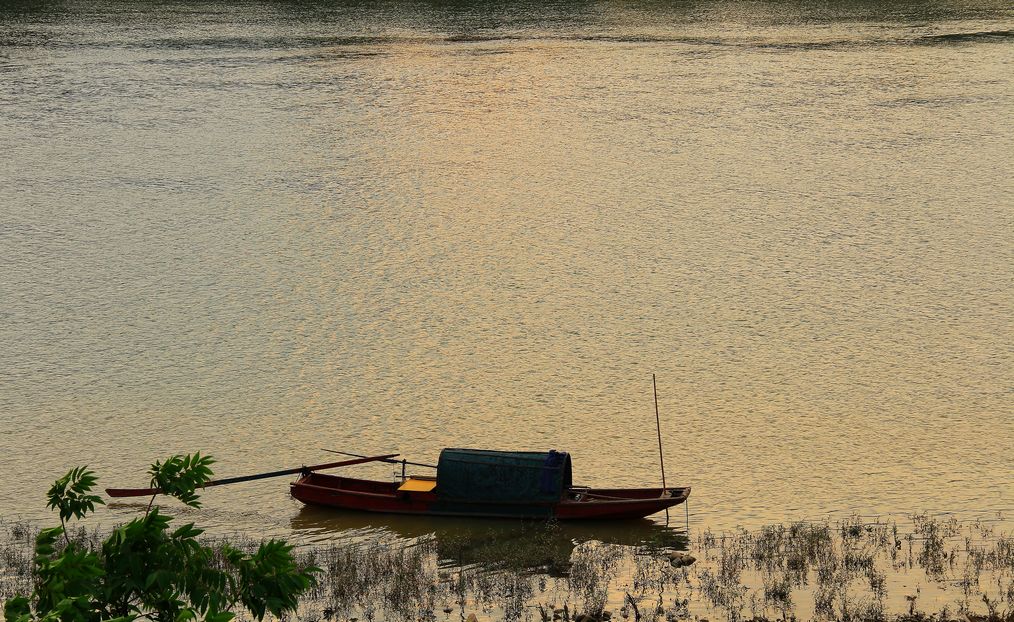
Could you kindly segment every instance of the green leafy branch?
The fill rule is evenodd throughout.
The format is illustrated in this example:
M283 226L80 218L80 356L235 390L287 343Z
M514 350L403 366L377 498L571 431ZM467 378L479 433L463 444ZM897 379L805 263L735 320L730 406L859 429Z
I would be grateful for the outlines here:
M73 469L60 479L56 480L47 493L47 507L58 510L61 523L65 528L66 521L72 518L82 519L87 513L94 511L96 504L104 505L104 501L98 496L89 494L97 479L94 473L84 466ZM64 536L69 545L69 540L64 531Z
M209 466L216 461L209 456L202 456L198 452L192 455L174 455L168 458L163 462L156 461L149 470L151 488L157 489L163 494L175 497L187 505L196 508L201 506L196 490L206 485L211 479L213 473ZM148 512L150 510L157 492L149 503Z
M31 596L18 595L4 603L4 617L10 622L130 622L142 618L158 622L231 622L236 607L244 607L259 621L269 613L278 618L297 608L299 597L316 584L317 567L299 567L292 553L292 546L280 540L268 540L251 555L225 545L219 552L197 540L204 533L191 522L172 530L170 518L150 503L144 515L116 528L96 552L88 550L67 539L66 520L82 518L103 501L90 493L98 478L82 466L58 480L48 492L49 507L59 510L62 526L42 530L36 539L34 564L35 588ZM196 490L210 481L212 458L198 455L174 456L151 466L152 485L192 507L200 507Z

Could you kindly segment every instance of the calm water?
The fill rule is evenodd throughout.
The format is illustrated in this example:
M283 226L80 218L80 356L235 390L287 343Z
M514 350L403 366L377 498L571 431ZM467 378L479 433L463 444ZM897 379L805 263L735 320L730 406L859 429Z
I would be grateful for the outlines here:
M215 455L221 476L329 461L323 447L433 461L442 446L570 450L580 483L646 485L659 480L650 374L657 374L669 482L692 485L691 524L716 529L849 513L954 512L964 518L1014 515L1014 134L1014 8L1001 1L783 2L311 3L4 3L0 21L0 516L42 517L46 484L72 466L87 462L112 486L144 485L146 464L169 453L201 450ZM358 516L333 520L301 510L279 479L208 491L199 521L261 534L371 527ZM373 465L354 472L388 478L391 468ZM118 521L137 507L120 505L104 515Z

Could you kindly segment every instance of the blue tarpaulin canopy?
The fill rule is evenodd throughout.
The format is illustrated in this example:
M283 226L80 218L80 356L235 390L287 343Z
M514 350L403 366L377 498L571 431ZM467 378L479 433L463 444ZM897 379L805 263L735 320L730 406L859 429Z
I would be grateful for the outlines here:
M557 502L572 485L572 468L569 454L552 450L548 452L517 452L448 448L441 452L438 464L436 492L440 501L489 502Z

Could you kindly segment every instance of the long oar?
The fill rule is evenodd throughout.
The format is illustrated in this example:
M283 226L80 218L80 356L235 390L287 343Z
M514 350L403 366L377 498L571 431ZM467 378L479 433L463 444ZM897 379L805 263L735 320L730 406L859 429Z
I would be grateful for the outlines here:
M315 471L358 464L375 461L388 461L399 454L395 453L369 457L362 456L355 460L350 460L304 467L294 468L257 474L210 481L202 487L208 487L256 480L300 473L307 471ZM145 488L125 489L107 488L106 493L111 497L127 497L150 496L160 493L162 489L154 488Z
M404 464L428 468L437 469L438 467L434 465L414 462L403 460L382 459L379 461L394 464ZM361 455L352 453L322 448L320 450L336 454L357 457L366 457Z

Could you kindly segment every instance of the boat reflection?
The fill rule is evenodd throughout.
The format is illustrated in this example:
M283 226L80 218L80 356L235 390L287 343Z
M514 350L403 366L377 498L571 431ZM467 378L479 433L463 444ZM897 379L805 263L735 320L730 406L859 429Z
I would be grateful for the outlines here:
M421 541L434 541L440 566L459 566L510 567L517 570L545 572L555 577L567 574L573 550L580 544L591 541L633 547L642 552L656 550L687 550L689 542L686 531L657 524L647 519L639 519L620 521L567 523L447 517L430 517L345 511L305 506L291 519L291 527L303 541L321 544L337 540L350 541L387 541L408 546Z

